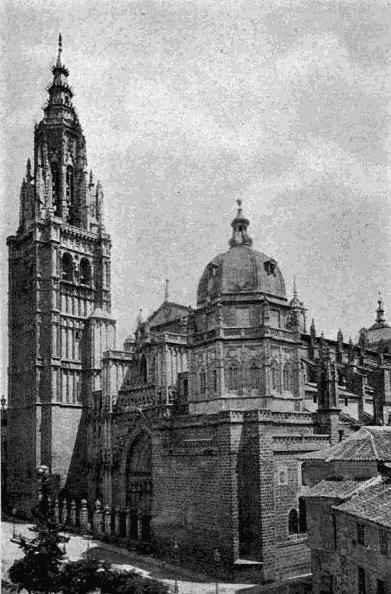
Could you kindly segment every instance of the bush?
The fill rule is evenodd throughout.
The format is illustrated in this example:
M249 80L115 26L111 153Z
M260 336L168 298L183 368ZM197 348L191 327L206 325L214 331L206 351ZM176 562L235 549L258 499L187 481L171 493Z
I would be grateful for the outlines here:
M103 574L99 584L102 594L168 594L169 591L168 586L160 582L141 576L134 572L127 572L127 573L111 570Z
M100 571L106 571L108 568L103 567L99 561L91 559L92 560L81 560L65 564L62 569L59 578L60 585L62 594L73 594L77 592L79 594L87 594L96 590L99 583L99 577Z

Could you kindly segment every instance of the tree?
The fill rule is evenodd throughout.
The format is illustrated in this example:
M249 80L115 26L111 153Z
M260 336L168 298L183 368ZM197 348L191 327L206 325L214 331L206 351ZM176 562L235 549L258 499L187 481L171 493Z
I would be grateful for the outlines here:
M96 590L99 585L99 581L100 572L108 572L108 566L103 566L100 561L92 559L88 559L68 563L63 566L60 577L61 590L62 594L87 594Z
M31 529L38 534L30 541L26 539L22 538L19 545L24 552L24 557L15 561L9 570L9 576L12 582L24 588L30 593L37 591L47 593L60 591L59 574L62 561L65 556L59 545L66 539L59 535L57 529L48 526L44 529L37 526Z
M134 572L122 572L114 570L110 570L107 572L101 574L102 578L99 584L102 594L168 594L169 591L168 586L156 580L146 578Z

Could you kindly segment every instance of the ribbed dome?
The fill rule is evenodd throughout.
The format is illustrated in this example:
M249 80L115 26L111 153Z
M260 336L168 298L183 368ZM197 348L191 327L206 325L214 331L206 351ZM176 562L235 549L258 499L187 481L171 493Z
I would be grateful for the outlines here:
M199 282L197 296L197 305L202 305L208 302L211 298L223 295L238 293L261 293L285 299L286 295L283 276L275 260L262 253L252 249L252 241L247 232L249 221L243 216L240 201L238 201L239 208L237 215L232 222L233 234L229 243L231 247L227 252L217 255L207 266Z

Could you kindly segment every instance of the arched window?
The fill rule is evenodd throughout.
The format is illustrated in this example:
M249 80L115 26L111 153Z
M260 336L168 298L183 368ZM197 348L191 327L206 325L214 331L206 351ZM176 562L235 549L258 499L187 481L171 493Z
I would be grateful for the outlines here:
M91 282L91 267L90 263L87 258L82 258L80 262L80 283L82 284L89 285Z
M57 215L60 213L60 206L61 202L60 195L60 178L57 163L53 162L51 165L52 185L52 201L54 210L54 214Z
M140 365L139 367L141 380L143 383L147 383L147 361L145 355L142 355L140 361Z
M297 534L299 530L299 522L298 513L296 509L291 509L288 516L288 529L289 535Z
M74 281L73 280L74 271L73 262L71 255L68 253L64 253L62 257L62 276L63 280L70 282Z
M249 370L250 387L253 389L258 389L260 386L260 370L258 366L253 362L250 367Z
M280 372L279 363L278 365L277 361L273 360L271 363L272 386L272 389L279 392L281 391Z
M239 388L239 367L237 363L233 362L227 366L226 371L226 385L229 390L238 390Z
M287 362L284 367L283 374L283 384L284 390L292 392L292 387L293 389L292 382L292 365L288 362Z
M206 392L206 374L204 368L201 368L199 372L199 390L201 394L205 394Z
M154 356L152 361L151 372L151 380L154 384L156 382L157 376L157 367L156 356Z

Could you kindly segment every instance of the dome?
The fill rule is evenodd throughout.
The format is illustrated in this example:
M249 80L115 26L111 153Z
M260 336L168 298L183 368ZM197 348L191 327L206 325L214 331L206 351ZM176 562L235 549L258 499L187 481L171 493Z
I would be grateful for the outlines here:
M217 255L207 266L199 282L197 296L197 305L202 305L206 303L212 298L221 295L248 293L261 293L282 299L286 299L285 284L282 274L275 260L264 254L253 249L251 239L246 232L249 222L242 214L241 201L238 201L238 212L231 224L233 232L230 242L230 248L227 252Z

